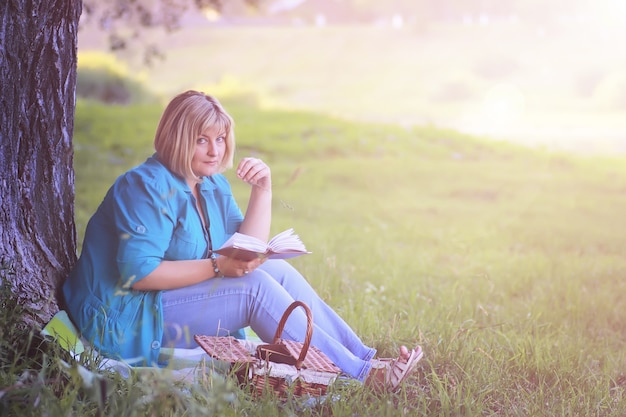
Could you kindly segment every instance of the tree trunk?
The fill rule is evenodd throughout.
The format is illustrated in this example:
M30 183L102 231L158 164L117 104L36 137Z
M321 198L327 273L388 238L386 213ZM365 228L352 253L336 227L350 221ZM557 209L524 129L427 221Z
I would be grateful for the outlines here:
M35 324L44 324L58 311L57 290L76 259L76 236L74 220L74 181L72 139L74 122L77 55L77 34L82 5L81 0L2 0L0 4L0 261L0 279L9 281L14 292L30 314L25 321Z

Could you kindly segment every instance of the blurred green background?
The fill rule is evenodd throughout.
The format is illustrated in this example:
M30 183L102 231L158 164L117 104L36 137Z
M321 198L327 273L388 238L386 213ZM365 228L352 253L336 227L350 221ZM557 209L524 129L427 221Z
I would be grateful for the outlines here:
M566 415L623 416L626 412L626 320L623 315L626 268L626 173L624 137L626 130L626 58L619 51L624 34L620 19L573 11L549 19L470 14L440 20L399 20L390 12L366 23L303 21L290 17L278 24L251 18L245 21L206 20L189 16L188 25L168 35L156 29L144 32L140 41L157 43L166 57L145 67L140 48L109 53L105 32L84 30L80 33L78 100L75 128L76 212L79 242L87 220L116 176L150 156L155 127L168 98L185 89L196 88L217 96L236 120L237 156L259 155L272 166L274 190L273 234L293 226L313 254L291 260L326 300L383 356L396 354L398 343L422 344L427 355L403 392L381 401L355 393L322 408L318 415L452 415L543 416ZM228 408L232 415L271 415L239 394L239 403ZM238 202L245 207L248 188L229 173ZM261 404L276 413L274 402ZM565 11L572 3L558 2ZM594 5L615 6L607 0ZM289 406L279 411L291 416Z
M626 153L626 58L619 46L626 37L626 7L618 0L560 2L511 1L423 2L354 2L340 1L312 2L305 2L287 13L230 17L190 12L183 15L180 29L170 33L157 29L144 30L137 41L116 54L129 73L147 83L153 91L168 97L186 88L202 88L221 97L242 92L253 94L262 108L304 109L354 120L390 122L406 126L431 125L503 140L593 154ZM86 62L85 52L107 49L108 34L87 21L79 35L80 64ZM144 66L142 48L156 46L166 59L155 59L151 67ZM261 2L265 7L286 2ZM353 15L344 16L350 4Z

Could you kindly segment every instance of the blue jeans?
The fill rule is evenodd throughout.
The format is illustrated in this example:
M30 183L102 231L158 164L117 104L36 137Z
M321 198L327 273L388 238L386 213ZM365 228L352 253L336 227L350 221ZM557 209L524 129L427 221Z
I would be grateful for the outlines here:
M165 332L162 345L183 348L193 348L198 346L193 339L193 334L214 335L224 335L248 326L266 343L272 342L279 322L288 306L295 300L303 301L311 308L314 325L311 344L323 352L346 374L363 382L371 368L370 361L377 351L365 345L349 326L323 301L300 273L285 260L268 260L257 269L240 278L214 278L195 285L162 292L162 300ZM303 342L305 335L307 319L303 309L297 307L289 317L280 338ZM176 334L171 329L184 329Z

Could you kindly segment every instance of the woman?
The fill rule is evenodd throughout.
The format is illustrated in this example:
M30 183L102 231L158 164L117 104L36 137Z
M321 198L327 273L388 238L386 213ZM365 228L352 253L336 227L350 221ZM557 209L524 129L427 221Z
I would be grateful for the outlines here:
M196 91L188 91L175 97L165 109L155 135L155 154L117 179L88 223L80 258L64 284L63 291L70 315L84 336L105 356L124 360L132 364L156 365L161 346L184 348L196 347L193 334L225 335L249 325L263 341L271 341L278 323L287 307L295 300L301 300L311 308L315 319L312 344L324 352L346 375L394 390L422 356L419 347L410 351L403 346L396 360L374 360L375 349L365 346L350 328L316 293L298 271L285 261L257 259L246 261L216 255L213 250L218 248L236 231L267 241L270 231L272 192L271 171L264 162L255 158L244 158L237 166L237 177L252 187L245 216L241 211L222 172L232 167L235 145L232 119L215 98ZM303 341L306 315L297 308L287 321L282 338Z

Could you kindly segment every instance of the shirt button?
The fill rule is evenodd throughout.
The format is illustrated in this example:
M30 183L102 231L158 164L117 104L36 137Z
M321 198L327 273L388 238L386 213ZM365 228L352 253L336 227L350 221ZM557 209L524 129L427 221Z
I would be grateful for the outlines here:
M145 233L146 232L146 228L142 225L140 225L136 227L136 232L140 233L141 234Z
M151 347L151 348L155 350L160 348L161 347L161 343L160 342L155 340L155 341L152 342Z

